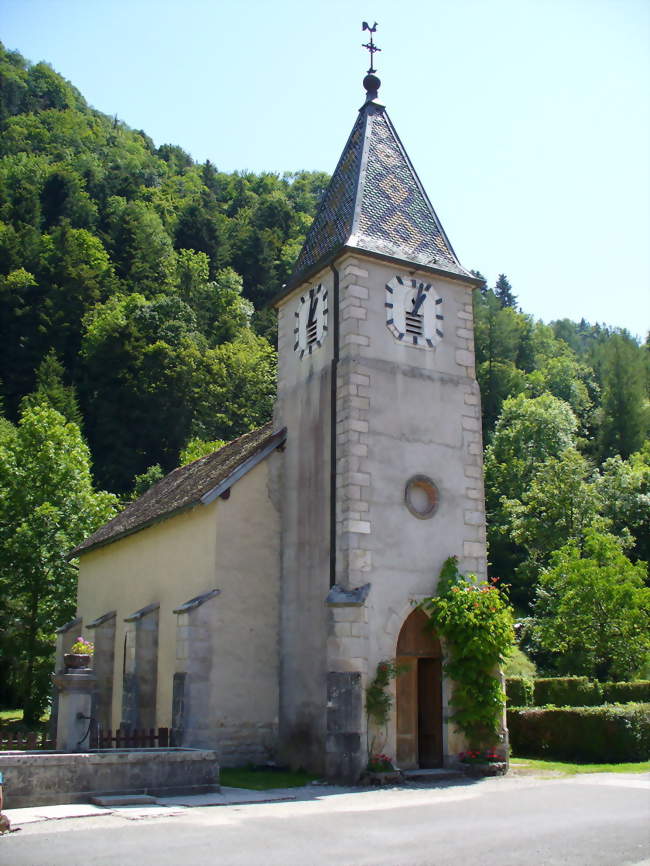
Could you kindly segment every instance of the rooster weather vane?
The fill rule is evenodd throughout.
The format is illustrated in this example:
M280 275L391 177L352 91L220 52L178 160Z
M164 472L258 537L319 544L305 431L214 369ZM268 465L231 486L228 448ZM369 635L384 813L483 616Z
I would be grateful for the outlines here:
M369 43L361 45L368 50L370 54L370 67L367 73L372 74L376 72L374 65L374 54L382 50L374 44L373 35L377 29L377 22L374 22L373 26L370 26L367 21L362 21L362 31L368 30L370 34L370 39Z

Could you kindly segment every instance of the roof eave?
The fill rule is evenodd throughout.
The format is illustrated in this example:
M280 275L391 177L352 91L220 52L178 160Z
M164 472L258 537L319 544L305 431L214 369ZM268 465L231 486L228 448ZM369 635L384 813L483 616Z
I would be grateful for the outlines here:
M235 483L285 442L288 428L284 427L272 435L266 443L256 452L241 463L224 479L200 497L200 503L204 505L210 504L217 498L227 492Z
M401 266L407 266L412 269L420 270L480 288L484 284L482 280L477 278L468 273L458 273L430 264L419 263L410 258L391 255L370 250L347 242L336 247L308 268L304 270L294 278L269 302L269 306L277 307L281 301L323 269L332 264L335 260L346 252L358 254L395 263Z
M231 488L234 484L275 450L285 443L288 428L284 427L272 435L262 447L236 467L218 484L206 492L179 507L171 509L155 516L155 517L87 546L80 545L72 550L66 557L68 561L98 548L106 546L189 510L199 505L208 505Z

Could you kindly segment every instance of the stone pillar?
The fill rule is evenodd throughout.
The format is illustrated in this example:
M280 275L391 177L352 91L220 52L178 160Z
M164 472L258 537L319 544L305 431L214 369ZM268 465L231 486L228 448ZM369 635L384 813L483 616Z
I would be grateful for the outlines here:
M507 701L504 699L498 735L499 737L499 743L496 750L508 767L509 766L510 744L509 737L509 733L507 725ZM506 678L503 670L499 668L498 673L499 682L504 695L506 694Z
M96 682L95 676L90 668L64 672L58 672L54 675L53 680L58 696L58 709L56 739L56 748L61 751L68 752L84 751L89 749L89 739L86 735L89 729L92 703L92 697Z
M78 637L82 627L82 618L78 617L63 625L56 630L55 663L55 674L61 673L65 672L64 655L69 652L72 645ZM53 685L52 694L52 701L49 727L51 740L56 740L57 736L59 690Z
M370 583L361 587L347 590L335 585L329 593L325 602L329 610L328 639L327 710L326 735L326 774L328 779L355 784L366 764L367 759L366 748L367 731L364 709L364 688L367 678L368 640L367 610L365 604L370 588Z
M157 667L158 653L158 637L159 603L154 603L135 612L124 620L127 625L125 636L121 726L132 729L153 728L156 724Z
M92 632L92 638L95 649L93 659L93 669L97 681L96 688L93 698L93 709L92 714L98 726L105 730L112 729L112 708L115 644L116 611L111 611L99 617L87 625L86 629Z
M205 712L210 690L210 678L214 662L213 636L214 632L214 605L205 603L221 594L219 589L214 589L188 601L173 612L177 615L176 665L173 684L172 733L174 746L203 746L213 738L214 732L209 715Z

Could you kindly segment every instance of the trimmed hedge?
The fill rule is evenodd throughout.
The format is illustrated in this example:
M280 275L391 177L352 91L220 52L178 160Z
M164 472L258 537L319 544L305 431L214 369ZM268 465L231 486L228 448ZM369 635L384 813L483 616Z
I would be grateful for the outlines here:
M630 682L618 682L600 683L583 676L539 678L533 679L520 676L505 678L505 684L508 706L516 707L533 706L597 706L607 704L622 704L632 702L650 702L650 680Z
M650 703L642 704L612 705L597 707L552 708L546 709L535 708L507 709L507 720L513 754L521 756L549 758L559 760L614 763L647 760L650 756Z
M609 682L603 684L604 702L609 703L650 702L650 680L630 682Z
M597 706L603 704L603 692L601 684L595 681L590 681L586 676L578 677L571 677L539 678L534 680L534 693L533 702L534 706L540 706L552 705L560 707L576 707Z
M505 678L505 685L508 705L518 707L531 706L533 702L534 687L533 686L533 680L529 678L520 676Z

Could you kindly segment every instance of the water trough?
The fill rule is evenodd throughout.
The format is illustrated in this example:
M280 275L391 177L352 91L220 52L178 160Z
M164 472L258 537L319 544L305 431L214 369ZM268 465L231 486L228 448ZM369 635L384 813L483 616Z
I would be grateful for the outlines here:
M0 751L0 771L4 776L4 809L67 803L88 802L92 796L147 794L158 797L215 792L220 790L217 753L213 750L184 748L136 748L132 749L106 749L83 752L43 751Z

